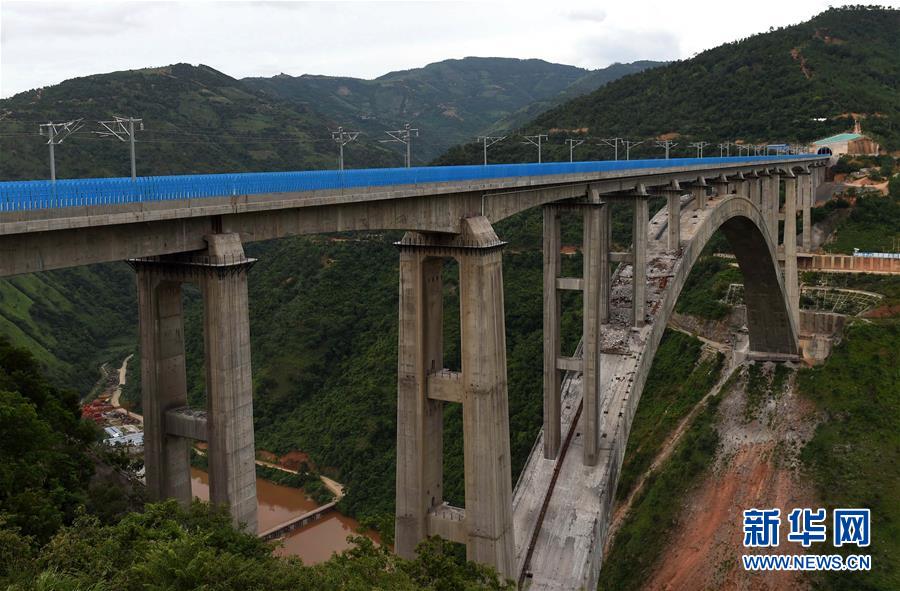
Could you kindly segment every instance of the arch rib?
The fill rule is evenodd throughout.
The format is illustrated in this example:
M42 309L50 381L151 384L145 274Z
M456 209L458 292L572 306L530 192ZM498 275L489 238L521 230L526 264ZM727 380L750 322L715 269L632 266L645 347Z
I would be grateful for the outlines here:
M789 355L797 354L797 328L790 311L772 240L759 207L744 196L711 197L704 210L683 210L681 220L684 249L679 253L667 252L665 233L659 231L668 216L665 208L654 217L649 230L647 305L649 323L643 328L631 331L626 328L630 309L611 310L611 323L605 326L607 337L602 361L605 390L602 403L601 452L595 467L582 464L582 417L577 417L580 395L580 376L570 376L570 386L564 395L563 406L571 409L563 418L563 433L574 433L559 466L543 458L541 435L514 492L514 515L517 565L523 575L527 568L533 589L596 588L616 485L634 415L657 348L681 290L706 244L717 230L722 228L734 251L745 278L745 290L751 346L753 351ZM615 278L613 289L629 283L618 276L630 275L626 265ZM529 545L534 545L529 564L524 564ZM557 479L552 491L549 487L552 478Z

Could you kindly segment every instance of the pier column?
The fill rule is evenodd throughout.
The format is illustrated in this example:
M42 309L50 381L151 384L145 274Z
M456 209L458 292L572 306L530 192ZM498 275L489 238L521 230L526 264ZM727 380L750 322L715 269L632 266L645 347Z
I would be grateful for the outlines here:
M777 171L771 174L769 181L770 186L768 214L768 225L770 229L773 244L778 244L779 236L779 224L780 202L781 176Z
M607 204L592 202L584 207L583 256L583 351L582 355L583 395L583 464L596 465L600 442L600 411L603 388L601 376L601 325L608 320L608 290L603 283L609 281L609 250L607 226L609 213Z
M796 209L797 205L797 176L785 177L784 240L784 281L786 293L791 311L797 326L799 326L799 284L797 263Z
M680 249L680 238L681 198L682 192L679 190L667 190L666 199L667 197L667 250L674 253Z
M396 493L396 551L403 557L413 557L416 544L430 534L467 544L467 559L493 566L503 577L514 576L514 550L505 331L501 250L503 246L487 219L479 216L462 220L459 235L424 235L408 232L397 245L400 250L400 310L398 376L398 417ZM442 406L444 402L462 403L465 495L465 509L445 505L442 495ZM459 262L460 334L461 372L442 370L442 299L441 276L442 258L453 257Z
M427 536L427 513L443 502L442 480L443 402L428 398L427 387L428 374L443 369L442 338L442 272L444 260L421 248L400 248L400 281L398 367L396 502L395 549L402 558L413 558L416 545ZM403 242L416 242L419 235L408 233Z
M257 512L251 366L247 273L253 261L246 258L238 234L214 234L206 237L208 248L200 282L204 301L204 327L208 423L210 502L228 506L235 524L243 524L247 532L257 532Z
M692 185L692 192L694 199L694 210L701 210L706 207L707 193L707 185L704 178L700 177L697 182Z
M801 236L802 252L809 253L811 250L812 226L811 215L811 210L814 200L813 173L805 174L799 176L800 205L802 214L802 231Z
M632 326L641 328L645 323L646 293L646 271L648 240L649 210L648 197L636 196L634 200L633 233L633 289L632 312Z
M138 292L142 403L144 422L144 451L146 482L149 499L157 501L173 497L186 506L191 500L189 441L180 437L168 435L165 426L165 412L187 404L182 297L182 282L166 278L160 266L131 261L136 273Z
M469 247L458 255L460 274L461 340L465 492L468 559L494 566L502 576L513 577L515 565L512 517L512 500L504 307L501 250L502 245L486 217L476 217L463 220L463 239Z
M561 354L560 337L560 323L561 311L560 294L557 288L557 279L560 275L561 257L560 228L560 214L558 206L548 205L543 207L543 353L544 357L543 384L544 403L543 414L544 458L553 459L557 457L561 439L561 372L557 367L557 361Z
M725 197L731 194L730 189L731 183L724 174L709 183L716 187L716 197L721 198Z

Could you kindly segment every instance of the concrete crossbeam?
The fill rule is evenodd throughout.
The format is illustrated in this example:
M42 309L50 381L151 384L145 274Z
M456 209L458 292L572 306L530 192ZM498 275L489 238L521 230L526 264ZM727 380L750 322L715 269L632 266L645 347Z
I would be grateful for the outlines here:
M208 424L206 412L186 407L181 407L174 409L168 410L165 415L166 434L197 441L208 441Z
M465 509L451 506L445 503L429 510L427 517L427 526L430 535L438 536L444 539L463 544L467 543L467 528L465 518Z
M429 373L427 377L427 395L429 399L446 402L461 403L463 398L462 374L459 372L445 371Z
M558 277L556 280L556 290L581 291L584 289L584 282L583 278L569 277Z

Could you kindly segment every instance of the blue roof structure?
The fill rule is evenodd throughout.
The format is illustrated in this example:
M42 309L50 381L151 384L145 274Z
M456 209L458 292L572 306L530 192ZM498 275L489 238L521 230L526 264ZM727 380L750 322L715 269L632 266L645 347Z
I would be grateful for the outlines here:
M855 133L842 133L811 142L815 145L822 146L835 143L845 142L865 137L861 134Z

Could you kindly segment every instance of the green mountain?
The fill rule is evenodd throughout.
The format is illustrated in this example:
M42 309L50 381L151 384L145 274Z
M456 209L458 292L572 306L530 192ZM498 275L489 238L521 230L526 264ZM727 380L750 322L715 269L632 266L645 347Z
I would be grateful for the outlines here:
M629 75L665 65L668 62L641 60L629 63L615 63L605 68L591 71L587 73L556 95L548 99L534 101L515 112L501 119L489 128L490 133L500 133L521 128L543 112L567 102L580 96L588 94L609 83Z
M105 138L87 132L101 129L94 121L113 119L113 115L143 117L144 131L137 131L137 174L154 175L246 171L277 171L336 167L337 150L329 135L335 123L309 106L276 100L231 77L206 66L179 65L102 74L69 80L57 85L26 92L0 101L0 181L49 177L46 140L37 135L39 122L85 118L86 127L60 144L55 151L58 178L129 175L129 146L112 138ZM347 166L388 166L395 156L378 144L364 143L347 152Z
M860 120L863 131L878 139L890 152L900 149L900 10L858 6L829 9L806 22L773 30L705 51L694 57L620 79L541 114L524 128L533 133L550 131L551 141L544 154L544 160L568 160L568 149L561 144L564 137L588 136L593 140L578 148L578 159L612 158L612 148L597 145L596 138L625 137L646 142L632 151L632 157L661 157L661 152L649 139L667 137L680 142L674 153L679 156L695 155L691 141L802 142L853 129L854 117ZM537 159L534 148L508 142L497 145L491 154L494 162L512 162ZM479 162L481 152L475 144L456 148L440 162Z
M397 256L390 233L296 238L249 246L248 253L261 259L250 278L257 442L273 451L308 450L316 464L349 486L343 508L363 517L390 513L393 502L396 340ZM754 137L763 122L772 134L823 134L847 123L845 119L807 125L797 113L809 100L794 98L827 71L837 88L855 76L859 82L859 99L884 101L868 108L849 94L822 95L821 102L835 101L835 112L873 113L863 125L874 132L874 124L895 125L896 99L880 91L897 87L896 63L885 48L896 47L896 10L830 10L812 21L835 22L831 29L806 23L717 48L687 61L628 76L541 115L528 129L588 127L590 134L662 134L674 130L710 129L704 139ZM334 165L335 150L327 131L366 111L352 103L337 111L331 79L315 78L324 86L305 103L201 67L173 67L82 78L0 102L2 150L0 178L34 178L46 170L46 147L34 134L34 122L79 116L108 118L110 114L144 116L148 128L138 147L139 169L153 173L301 168ZM517 473L540 425L541 290L540 215L536 210L503 222L497 232L512 244L504 255L513 471ZM73 137L59 148L59 176L126 174L128 147L112 141ZM461 501L461 433L458 408L449 408L445 423L447 499ZM195 295L188 295L187 343L192 401L202 400L200 309ZM31 321L40 308L12 290L40 292L12 278L1 282L19 303L15 325L28 327L33 340L45 343L46 355L62 358L62 348L39 338L43 326ZM545 83L529 82L522 91L497 92L498 117L516 116L512 96L552 100L548 79L559 88L574 71L544 76ZM49 321L47 331L81 330L87 322L99 322L134 305L125 295L78 315L66 313L73 326ZM394 165L398 156L369 140L347 149L348 165ZM347 96L369 93L372 87L435 88L430 67L416 71L415 82L398 83L399 72L386 82L358 81ZM448 359L458 343L454 273L447 270L445 300ZM95 294L134 292L127 269L118 264L122 277L93 279ZM577 303L569 301L563 321L566 348L571 349L581 328ZM84 358L88 365L122 350L97 339L84 339ZM534 153L509 140L492 149L498 160L528 161ZM480 162L481 150L472 144L449 151L441 161L454 164ZM490 106L493 101L458 91L455 108L468 121L477 104ZM774 91L770 78L784 66L785 85L774 100L753 99L756 85ZM426 104L417 93L402 91L395 113L412 113L401 105ZM807 79L789 51L798 46L813 77ZM579 158L609 154L588 143L578 149ZM549 146L544 159L568 157L562 145ZM616 242L628 244L627 224L617 224ZM426 133L426 107L413 122ZM857 59L825 61L837 50ZM580 256L566 257L573 273L580 267ZM564 244L578 244L578 233L566 233ZM486 85L507 88L485 73ZM287 128L293 135L281 142L276 134ZM799 86L788 85L790 75L801 76ZM653 110L671 107L669 119ZM379 135L384 127L379 119L372 124ZM436 121L445 115L429 106ZM727 105L718 106L727 88ZM497 124L484 118L484 129Z
M657 66L663 62L642 61L631 64L616 64L595 71L533 59L467 57L433 63L422 68L388 73L373 80L344 77L305 75L294 77L283 74L270 78L245 78L243 82L272 96L301 105L312 105L347 128L363 130L369 142L387 138L385 130L398 129L408 122L420 130L420 138L413 140L413 158L423 163L433 159L455 144L472 140L475 135L499 128L510 128L529 120L542 111L567 99L592 91L617 78Z

